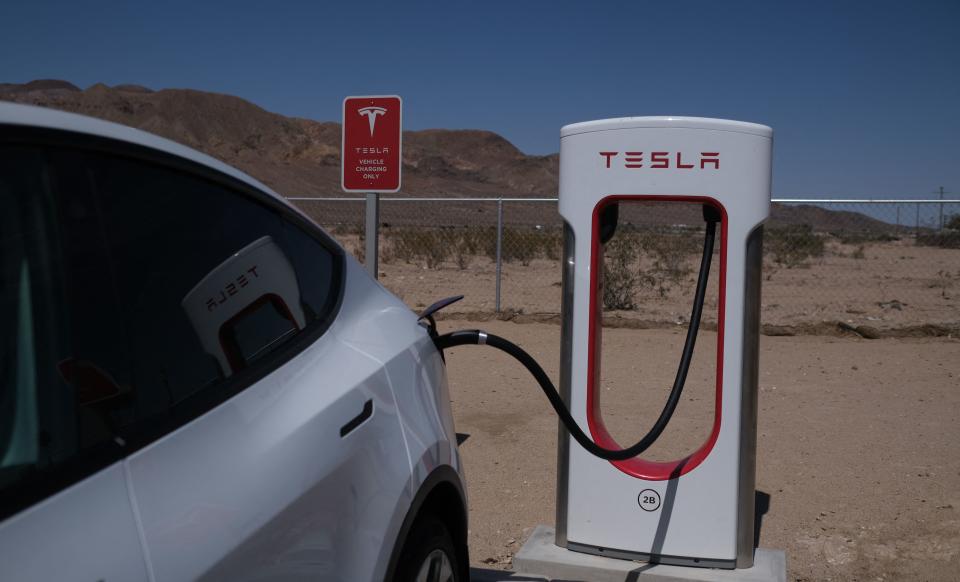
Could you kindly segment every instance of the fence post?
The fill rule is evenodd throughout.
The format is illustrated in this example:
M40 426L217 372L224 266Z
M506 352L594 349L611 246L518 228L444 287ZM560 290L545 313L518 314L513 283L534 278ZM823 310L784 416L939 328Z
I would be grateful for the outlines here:
M496 251L496 282L495 309L496 313L500 313L501 307L501 286L502 264L502 250L503 228L503 200L502 197L498 199L497 208L497 228Z
M944 190L943 186L940 186L939 191L939 198L941 201L939 205L939 232L942 234L944 226L944 205L942 201L944 196Z
M366 193L365 241L365 264L368 272L375 280L378 279L379 216L379 211L380 193Z

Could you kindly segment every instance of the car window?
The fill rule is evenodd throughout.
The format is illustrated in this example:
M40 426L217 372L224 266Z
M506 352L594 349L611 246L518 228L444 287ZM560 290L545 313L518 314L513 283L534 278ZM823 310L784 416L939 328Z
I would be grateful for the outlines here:
M124 351L115 337L123 331L122 322L110 308L114 304L102 238L98 236L96 217L84 212L90 201L90 192L80 192L64 206L54 196L46 159L40 148L0 146L0 497L4 516L89 470L91 458L101 464L117 452L111 419L104 409L111 399L122 398L121 390L129 380L129 367Z
M64 202L75 199L74 190L92 189L110 265L110 276L117 297L114 309L124 323L123 348L129 356L129 368L115 376L122 386L131 386L130 409L115 411L121 425L142 423L171 411L186 416L225 397L251 369L261 372L270 365L260 363L312 329L326 325L335 308L340 282L338 255L278 211L221 184L149 162L97 153L60 151L53 154L57 171L57 189Z
M260 201L257 196L186 171L110 153L51 146L0 145L0 519L72 483L217 405L300 351L327 328L335 314L342 284L343 256L333 243L278 205Z

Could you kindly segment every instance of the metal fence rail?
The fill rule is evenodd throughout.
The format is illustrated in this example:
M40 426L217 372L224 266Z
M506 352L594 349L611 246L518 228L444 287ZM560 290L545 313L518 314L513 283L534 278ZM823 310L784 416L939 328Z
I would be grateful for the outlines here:
M806 325L826 321L885 328L959 323L960 314L960 200L912 200L776 199L765 233L763 318L766 323L777 325ZM465 312L514 312L548 314L559 313L561 230L556 198L418 198L385 196L380 199L378 240L380 281L416 309L444 296L463 293L468 297L456 307ZM679 256L660 247L658 255L640 256L634 268L642 275L635 291L636 309L618 312L618 317L668 321L682 319L686 306L684 293L696 252ZM365 258L365 198L289 198L331 233L362 262ZM699 223L687 216L690 210L669 205L654 205L629 219L636 232L676 232L697 227Z

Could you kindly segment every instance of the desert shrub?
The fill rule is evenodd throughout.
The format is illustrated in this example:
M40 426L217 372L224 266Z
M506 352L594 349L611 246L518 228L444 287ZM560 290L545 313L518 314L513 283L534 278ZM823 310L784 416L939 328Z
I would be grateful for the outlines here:
M469 266L473 256L473 254L468 252L467 247L464 243L464 239L460 236L453 246L453 253L455 262L460 270L464 270Z
M508 263L518 261L524 266L528 266L532 260L538 256L540 252L541 244L539 233L525 229L505 229L503 233L503 240L501 254L503 261Z
M862 244L855 249L851 255L852 258L857 259L865 259L865 246Z
M945 231L940 233L920 234L916 238L915 244L921 246L931 246L943 248L960 249L960 231Z
M542 235L542 248L543 256L547 259L553 261L559 260L562 252L563 240L561 231L557 229L544 232Z
M559 260L562 247L562 234L558 231L539 230L526 228L504 228L503 233L501 256L504 263L518 262L527 267L534 258L546 258L552 260ZM496 232L495 228L473 230L472 236L478 239L476 246L492 260L496 260Z
M391 244L391 254L394 259L403 261L410 264L417 260L418 257L417 250L422 243L420 242L421 234L415 229L398 229L390 233L389 237Z
M469 236L471 240L471 244L476 248L478 255L485 255L492 261L496 261L497 241L497 236L496 227L492 227L479 228L470 230Z
M478 243L478 239L474 233L474 229L468 228L462 228L457 230L454 239L454 244L459 248L456 252L468 255L476 255L480 254L480 249Z
M651 264L647 269L639 271L639 284L657 289L661 297L665 297L675 285L679 284L693 272L691 259L699 254L702 234L695 234L691 232L677 232L645 231L638 233L618 233L617 237L623 237L644 250L644 254L650 258Z
M786 268L792 268L804 265L809 258L823 257L825 246L824 240L814 232L810 225L806 224L767 229L764 234L764 253L771 255L775 263Z
M960 231L960 214L955 214L948 218L945 224L945 228L956 231Z
M654 271L662 276L667 280L675 284L687 277L693 270L689 263L689 259L699 253L700 241L695 237L685 234L669 234L654 236L649 239L650 248L654 256Z
M866 243L879 242L891 242L899 240L899 237L887 232L876 232L862 231L854 232L840 231L831 233L840 243L851 245L858 245Z
M603 308L607 310L633 310L637 308L635 297L636 289L640 281L640 276L637 271L636 264L638 257L636 242L629 237L616 236L607 243L604 248L604 256L602 282L602 294Z
M425 239L428 244L422 249L421 256L428 268L433 269L439 268L443 262L450 258L452 249L442 231L434 230L428 231L430 236Z
M947 290L953 286L953 276L949 271L943 270L939 270L935 280L927 287L932 288L939 288L940 290L941 297L948 299ZM960 276L960 271L958 271L958 276Z
M448 242L444 233L436 229L408 228L394 231L390 233L391 245L391 256L409 264L423 262L427 268L436 269L451 256L452 250L451 246Z
M466 228L459 230L453 238L452 245L454 259L459 269L463 270L469 267L473 257L482 254L483 243L482 238L475 229Z
M475 256L486 256L492 261L496 260L497 244L496 227L467 227L455 229L393 228L385 236L389 244L384 251L385 262L399 260L409 263L423 263L429 268L437 268L447 261L452 259L460 269L467 269ZM558 231L512 228L504 229L501 252L503 263L518 262L527 267L533 259L544 257L553 260L559 260L562 247L562 234Z

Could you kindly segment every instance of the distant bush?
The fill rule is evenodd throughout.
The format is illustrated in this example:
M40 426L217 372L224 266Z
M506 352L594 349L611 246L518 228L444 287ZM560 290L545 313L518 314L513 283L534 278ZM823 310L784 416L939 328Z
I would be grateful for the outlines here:
M505 263L518 262L525 266L529 265L533 259L542 258L555 261L559 260L562 247L562 236L559 230L512 228L503 230L502 252L502 259ZM491 258L495 260L495 237L493 242L494 252Z
M960 231L960 214L956 214L949 218L945 225L947 229L956 231Z
M563 241L562 233L558 230L552 230L543 232L541 242L541 249L545 258L552 261L556 261L560 259L562 251Z
M814 232L810 225L805 224L774 228L770 228L764 232L764 253L771 255L776 264L788 268L793 268L805 265L808 258L818 258L823 256L825 247L824 240Z
M525 229L505 229L503 233L502 254L503 261L507 263L519 261L523 266L528 266L533 259L540 258L551 260L559 260L562 246L562 237L559 231L553 230Z
M931 246L943 248L957 249L960 248L960 214L955 214L947 218L944 224L944 228L941 232L918 233L914 244L921 246Z
M467 242L461 238L454 247L453 250L454 259L459 269L464 270L469 267L472 260L476 253L470 251L472 250Z
M539 255L541 245L539 233L535 231L516 229L505 229L503 233L503 239L501 252L503 261L508 263L518 261L524 266L528 266L532 260Z
M446 262L452 260L460 270L468 268L475 257L484 256L495 262L497 255L496 227L475 227L452 229L430 229L411 227L407 228L393 228L386 232L384 237L388 243L383 256L384 263L389 263L399 260L411 264L422 264L431 269L439 268ZM563 238L558 230L541 230L512 228L504 229L501 250L501 258L504 263L519 262L527 267L533 259L559 260Z
M647 273L655 283L662 298L668 294L672 286L680 283L694 271L689 260L700 252L701 235L687 232L678 233L648 232L640 235L638 242L648 255L652 258L653 264Z
M633 310L637 308L635 298L636 288L640 281L640 276L637 272L636 265L639 254L635 240L630 237L616 236L607 243L604 248L604 256L602 282L602 293L603 309L608 310Z
M451 256L452 247L444 240L443 232L438 229L405 228L393 231L388 235L391 245L390 259L398 259L408 263L414 263L423 262L427 268L435 269Z
M891 242L899 240L901 238L890 233L884 232L879 233L875 232L850 232L843 231L830 233L843 244L856 245L874 242Z
M472 228L468 229L458 229L448 232L444 242L450 246L451 253L458 268L463 271L469 267L474 258L487 254L495 254L495 230L491 228Z
M921 246L929 246L953 249L960 249L960 231L946 230L940 233L920 234L916 237L915 244Z

